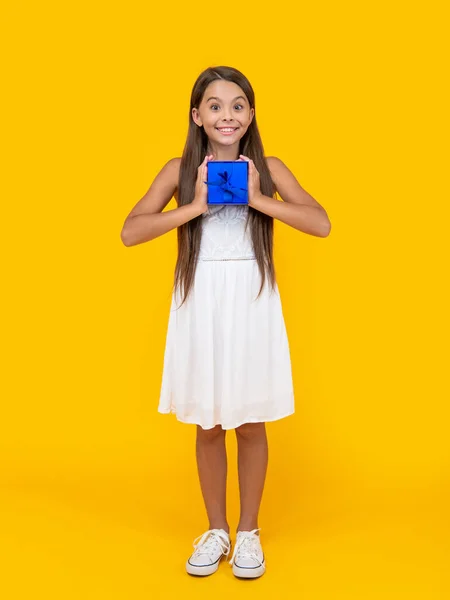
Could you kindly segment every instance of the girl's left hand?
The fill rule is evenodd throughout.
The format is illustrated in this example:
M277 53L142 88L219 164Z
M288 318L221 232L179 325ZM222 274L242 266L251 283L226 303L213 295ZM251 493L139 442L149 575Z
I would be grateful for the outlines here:
M241 154L239 160L244 160L248 162L248 205L252 206L253 201L258 197L262 195L260 187L260 176L258 171L255 166L253 160Z

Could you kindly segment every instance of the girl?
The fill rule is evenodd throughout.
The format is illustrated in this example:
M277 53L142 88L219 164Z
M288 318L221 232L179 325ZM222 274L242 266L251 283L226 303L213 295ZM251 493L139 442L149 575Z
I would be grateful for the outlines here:
M268 461L268 449L265 423L294 414L294 396L289 347L273 262L273 230L274 218L308 234L325 237L330 233L330 222L326 212L313 197L303 189L289 169L277 157L265 157L255 115L255 96L251 84L243 74L232 67L207 68L196 80L191 96L188 134L182 157L169 160L157 175L148 191L132 210L124 223L121 237L125 246L140 245L177 227L178 251L168 326L158 413L175 413L179 421L196 424L196 457L201 488L209 521L209 529L193 541L195 550L186 563L187 573L195 575L208 575L216 571L222 558L229 555L231 546L226 510L227 460L225 438L227 429L235 429L237 437L240 498L240 516L231 563L236 577L254 578L264 574L266 566L259 534L258 519ZM207 205L207 165L211 160L248 161L248 205ZM178 208L161 212L174 195ZM284 203L275 198L277 191Z

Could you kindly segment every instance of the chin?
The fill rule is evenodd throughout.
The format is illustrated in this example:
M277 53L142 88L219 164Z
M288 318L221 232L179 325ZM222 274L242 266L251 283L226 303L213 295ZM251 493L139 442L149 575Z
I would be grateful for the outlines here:
M212 138L214 139L219 143L226 146L231 145L233 145L239 142L242 136L231 137L233 136L227 137L223 136L215 130L215 134L217 134Z

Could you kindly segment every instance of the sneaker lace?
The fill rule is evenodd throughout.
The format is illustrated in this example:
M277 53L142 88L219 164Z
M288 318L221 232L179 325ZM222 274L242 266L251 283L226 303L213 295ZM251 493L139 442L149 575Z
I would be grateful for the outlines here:
M203 534L195 539L193 543L195 550L194 554L198 556L202 554L207 554L211 551L216 550L218 545L220 547L220 551L228 557L230 550L230 544L228 538L224 532L216 529L212 529L207 531Z
M233 554L231 559L228 563L232 564L235 557L239 556L244 557L248 557L256 560L259 566L264 566L260 559L258 555L259 545L259 540L256 534L260 529L253 529L255 530L239 532L239 539L235 545Z

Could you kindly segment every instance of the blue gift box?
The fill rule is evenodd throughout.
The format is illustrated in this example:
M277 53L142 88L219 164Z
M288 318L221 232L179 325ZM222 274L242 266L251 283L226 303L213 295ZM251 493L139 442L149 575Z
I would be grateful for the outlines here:
M213 205L222 204L228 204L237 205L248 204L248 161L208 161L207 166L207 180L208 192L207 203Z

